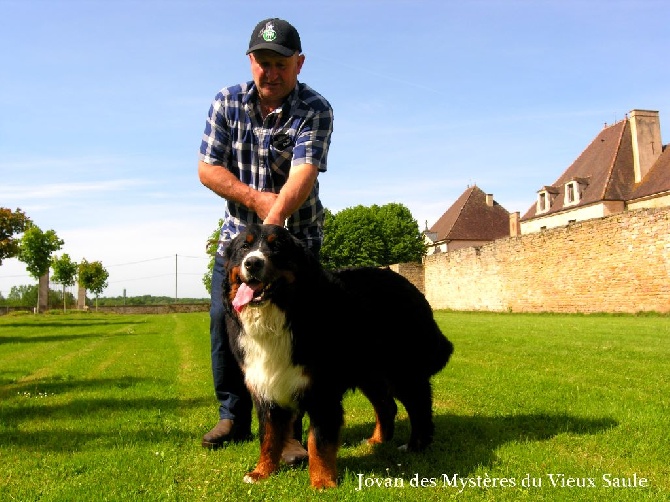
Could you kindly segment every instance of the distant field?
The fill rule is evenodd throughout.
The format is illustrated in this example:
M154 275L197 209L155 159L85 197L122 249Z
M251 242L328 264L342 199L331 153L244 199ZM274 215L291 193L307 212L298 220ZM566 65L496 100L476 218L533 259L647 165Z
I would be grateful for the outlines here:
M540 315L438 312L435 317L456 348L452 361L434 380L434 403L437 431L435 444L425 454L403 454L395 448L407 439L408 422L401 407L395 439L375 449L360 443L373 429L372 407L356 392L345 398L346 421L339 458L340 487L324 493L312 491L306 467L282 469L275 477L256 485L243 484L242 475L254 466L259 451L256 441L213 452L200 448L200 437L218 419L210 379L208 314L122 315L91 313L0 316L0 501L81 501L361 500L622 501L670 499L670 316Z

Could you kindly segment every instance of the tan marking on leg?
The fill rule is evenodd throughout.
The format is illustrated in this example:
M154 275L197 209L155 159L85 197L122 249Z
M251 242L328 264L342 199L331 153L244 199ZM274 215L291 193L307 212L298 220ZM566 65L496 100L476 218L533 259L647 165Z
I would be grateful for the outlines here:
M375 428L371 437L366 442L371 445L383 443L386 439L384 436L381 423L379 417L378 413L375 412L376 420Z
M244 481L248 483L253 483L260 480L265 479L278 470L283 446L287 435L287 431L278 430L275 424L268 420L265 425L265 431L261 448L259 460L254 470L244 476Z
M337 473L336 460L338 448L338 444L332 444L322 445L321 449L317 449L316 439L311 428L308 439L309 467L310 480L312 487L319 489L337 487Z

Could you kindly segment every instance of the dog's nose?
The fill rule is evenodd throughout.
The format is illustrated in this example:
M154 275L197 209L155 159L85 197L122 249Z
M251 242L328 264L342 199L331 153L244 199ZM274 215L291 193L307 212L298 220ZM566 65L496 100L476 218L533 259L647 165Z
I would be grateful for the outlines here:
M248 275L255 275L259 273L263 268L264 262L263 258L256 256L248 256L244 261L244 266L245 270Z

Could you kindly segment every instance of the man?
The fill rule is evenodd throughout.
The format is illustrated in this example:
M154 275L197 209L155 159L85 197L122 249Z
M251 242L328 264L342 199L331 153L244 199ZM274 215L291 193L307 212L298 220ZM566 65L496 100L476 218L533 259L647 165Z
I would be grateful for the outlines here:
M250 438L252 403L240 369L231 352L225 327L224 315L229 315L223 302L222 287L224 272L223 252L231 240L252 222L285 226L318 257L323 237L323 207L319 197L318 173L326 171L327 158L333 127L333 111L328 101L297 78L305 61L298 32L291 24L281 19L271 18L260 22L252 33L247 53L251 66L252 81L223 89L217 94L209 112L200 149L198 171L200 182L227 201L212 278L210 321L212 364L215 391L219 404L219 423L201 439L204 448L217 448L229 441L242 441ZM294 438L285 445L282 457L289 464L306 458L307 453L300 443L302 436L301 420L296 420Z

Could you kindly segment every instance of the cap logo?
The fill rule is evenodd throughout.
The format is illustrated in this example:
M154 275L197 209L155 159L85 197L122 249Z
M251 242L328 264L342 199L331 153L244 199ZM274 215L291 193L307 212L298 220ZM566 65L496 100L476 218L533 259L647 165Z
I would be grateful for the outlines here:
M274 41L277 37L277 34L275 30L272 22L268 22L265 27L260 33L261 36L265 42L270 42Z

